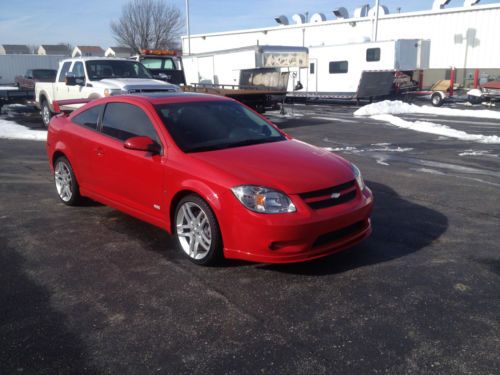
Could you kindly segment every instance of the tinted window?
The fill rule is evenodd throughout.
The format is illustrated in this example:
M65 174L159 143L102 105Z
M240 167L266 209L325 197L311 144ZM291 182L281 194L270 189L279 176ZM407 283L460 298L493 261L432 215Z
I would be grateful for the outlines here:
M164 64L163 68L168 70L175 69L175 65L172 59L169 58L164 60Z
M108 135L123 141L131 137L138 136L147 136L159 143L159 139L153 125L143 110L133 105L122 103L111 103L106 106L102 122L103 124L102 132Z
M82 62L75 62L71 71L77 77L83 77L85 76L83 64Z
M347 73L348 71L348 61L334 61L329 63L329 73L332 74Z
M56 76L57 72L56 70L42 69L37 69L32 72L34 78L39 79L54 81L55 81Z
M280 141L286 139L283 135L254 112L235 102L228 102L208 101L202 102L181 103L158 105L157 109L167 129L178 146L185 152L197 152L206 151Z
M71 63L70 61L64 63L61 69L58 81L60 82L64 82L65 80L66 74L68 73Z
M162 67L162 59L160 58L144 58L141 62L146 68L151 69L161 69Z
M88 76L90 80L99 80L107 78L151 78L151 76L143 65L137 62L120 60L90 60L85 63L86 65Z
M310 63L310 74L314 74L315 72L315 63Z
M82 112L78 115L73 118L71 122L96 130L97 128L99 115L104 105L98 105L100 106L95 106L87 110Z
M366 60L367 62L371 62L380 61L380 56L381 52L380 48L370 48L366 50Z

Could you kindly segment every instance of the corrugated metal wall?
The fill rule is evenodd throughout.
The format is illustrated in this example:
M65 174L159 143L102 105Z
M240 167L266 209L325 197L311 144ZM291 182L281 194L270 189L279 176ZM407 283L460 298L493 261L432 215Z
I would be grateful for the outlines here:
M36 55L24 55L17 54L13 55L0 55L0 84L12 84L15 80L15 76L24 74L29 69L43 68L48 69L57 69L60 60L67 58L66 56Z
M439 11L429 11L397 14L382 17L379 22L378 40L411 39L421 39L430 40L430 69L446 69L452 66L459 68L500 68L500 44L498 39L500 34L500 5L484 5L468 8L452 8ZM234 32L205 34L191 37L191 53L199 53L220 50L222 45L226 49L260 44L264 45L315 46L358 42L372 35L372 19L359 18L350 20L328 21L323 23L272 27L265 29L242 30ZM186 53L188 49L187 37L183 37L183 49Z

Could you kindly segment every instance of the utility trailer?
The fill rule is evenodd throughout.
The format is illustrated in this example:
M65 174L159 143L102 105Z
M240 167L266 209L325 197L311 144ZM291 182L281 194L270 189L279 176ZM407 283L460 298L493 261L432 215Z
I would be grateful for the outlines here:
M415 39L400 39L387 41L354 43L346 44L313 46L309 46L309 67L300 69L298 79L304 85L303 89L294 91L291 96L309 99L333 99L356 100L370 98L386 97L398 91L395 85L399 79L401 74L411 77L415 71L427 68L429 58L429 42Z
M20 90L19 88L15 87L0 86L0 111L3 106L4 105L20 103L25 103L30 101L34 102L34 96L35 98L34 90Z
M275 46L261 46L257 45L247 47L187 55L181 58L185 73L187 85L183 91L196 92L203 92L231 97L244 103L256 109L260 112L264 112L266 107L274 107L285 99L288 90L293 89L294 81L289 79L290 72L295 73L302 67L307 67L308 52L307 48L301 47Z

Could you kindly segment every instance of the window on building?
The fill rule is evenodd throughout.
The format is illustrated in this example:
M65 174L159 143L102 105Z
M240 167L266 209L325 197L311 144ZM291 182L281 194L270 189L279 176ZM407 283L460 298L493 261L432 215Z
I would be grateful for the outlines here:
M315 63L310 63L310 74L314 74L315 72Z
M103 133L122 141L135 136L147 136L159 143L159 138L153 125L142 109L131 104L119 103L109 103L106 107L102 122L103 125L102 130Z
M347 73L348 71L348 61L333 61L329 63L329 73L332 74L338 74Z
M380 61L381 52L380 48L368 48L366 51L366 61L369 62L373 62Z
M72 119L72 122L86 127L95 130L97 129L99 116L104 106L105 105L98 105L80 113Z

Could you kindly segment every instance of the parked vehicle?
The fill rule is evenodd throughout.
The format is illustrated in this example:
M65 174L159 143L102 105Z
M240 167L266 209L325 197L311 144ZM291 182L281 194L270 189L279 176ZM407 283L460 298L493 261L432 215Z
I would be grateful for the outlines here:
M178 86L154 79L142 64L128 59L93 57L86 57L62 60L60 64L55 83L37 82L35 86L35 104L41 111L43 122L47 127L54 111L53 102L57 100L88 98L96 98L129 93L154 92L173 92L181 90ZM72 106L73 110L78 106Z
M17 86L22 90L35 90L35 82L55 82L56 76L58 71L54 69L30 69L22 76L16 76L15 81Z
M500 80L495 80L482 84L481 87L483 97L487 98L491 100L500 100Z
M0 53L0 85L14 85L16 76L21 75L30 69L57 69L60 61L67 57L60 55L45 55L23 54L11 54L1 55Z
M134 56L130 59L141 62L148 70L154 78L178 85L185 85L186 83L181 57L177 56L177 52L172 50L156 50L146 49L141 51L141 53Z
M352 246L368 236L371 232L370 215L373 203L372 193L365 185L357 167L333 153L293 139L263 117L240 103L220 96L172 93L131 96L115 96L94 100L70 114L57 115L50 122L47 141L48 160L55 175L55 186L61 201L67 205L76 205L82 196L90 197L164 229L176 237L180 248L195 264L207 265L222 257L272 263L298 262L325 256ZM78 103L83 101L55 102L56 111L60 105Z

